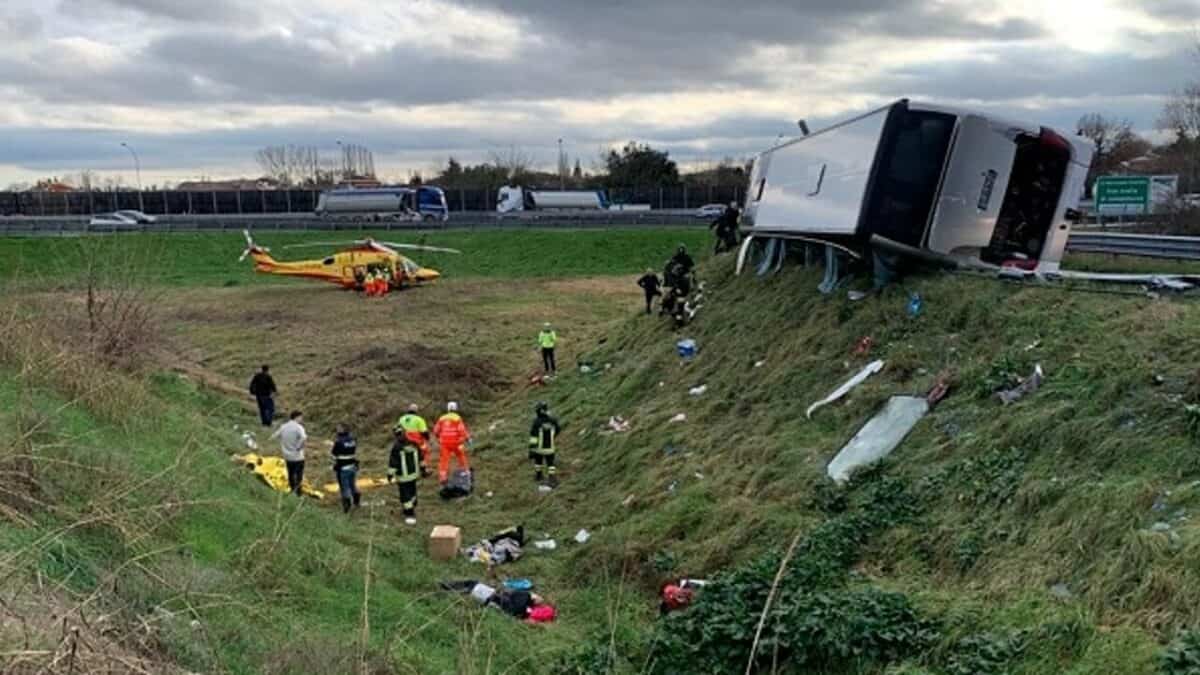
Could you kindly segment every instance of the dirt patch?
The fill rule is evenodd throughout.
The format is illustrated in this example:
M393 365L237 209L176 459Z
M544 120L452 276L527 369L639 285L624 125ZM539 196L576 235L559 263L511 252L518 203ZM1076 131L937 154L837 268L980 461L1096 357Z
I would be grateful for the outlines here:
M340 421L347 421L363 435L383 436L409 401L418 403L427 417L434 417L449 399L458 401L466 414L485 402L490 401L512 384L490 360L480 357L456 355L442 348L418 344L393 347L378 346L365 349L321 371L302 389L300 397L308 420L321 420L322 426L329 426Z

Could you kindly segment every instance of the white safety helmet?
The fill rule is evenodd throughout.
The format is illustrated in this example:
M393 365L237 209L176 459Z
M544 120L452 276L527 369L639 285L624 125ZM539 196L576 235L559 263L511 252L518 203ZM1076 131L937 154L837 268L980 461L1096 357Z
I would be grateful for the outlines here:
M459 408L458 403L454 401L449 401L447 404L447 412L457 412Z

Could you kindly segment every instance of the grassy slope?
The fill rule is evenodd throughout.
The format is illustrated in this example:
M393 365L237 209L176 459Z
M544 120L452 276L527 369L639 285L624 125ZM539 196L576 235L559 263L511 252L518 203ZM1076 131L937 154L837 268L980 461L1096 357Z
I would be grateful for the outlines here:
M630 418L635 430L626 435L575 437L564 454L588 458L561 497L578 492L607 523L595 547L606 551L610 569L633 563L645 579L655 578L665 559L686 575L703 575L788 538L791 531L821 518L812 495L827 460L890 395L925 392L942 369L957 372L955 390L907 439L886 470L914 481L939 474L945 496L918 524L887 533L860 565L866 578L919 596L929 607L959 613L975 628L1029 627L1069 615L1079 615L1090 632L1063 657L1053 645L1031 650L1018 672L1148 672L1155 643L1198 621L1200 537L1184 516L1197 505L1200 468L1179 397L1194 397L1194 352L1200 309L1193 301L1081 293L949 276L912 279L907 286L924 294L927 310L915 320L905 314L906 297L899 287L860 303L816 295L817 274L793 269L771 280L727 278L726 262L709 268L717 282L700 321L684 333L698 340L702 351L694 363L680 364L672 349L676 336L656 320L631 321L594 358L614 367L599 377L580 375L556 384L555 408L580 426L620 413ZM888 367L842 401L806 420L802 412L867 362L850 351L864 335L871 335ZM1003 373L1026 374L1040 361L1047 373L1046 385L1029 400L1005 409L988 395ZM1066 583L1073 599L1058 602L1048 590ZM710 388L703 398L690 398L686 389L703 382ZM1148 529L1159 520L1173 521L1171 533ZM674 426L666 421L676 412L687 412L688 422ZM593 578L598 567L590 564L579 573ZM637 499L631 509L619 505L629 494ZM1166 511L1150 510L1159 495Z
M635 273L650 265L658 270L679 242L694 248L708 245L709 234L703 227L596 230L535 229L426 232L358 232L256 233L256 242L269 248L280 261L319 257L337 247L314 247L284 250L284 245L319 242L343 242L371 235L381 240L457 248L463 255L414 252L410 256L420 263L443 272L447 278L481 277L498 278L546 278ZM99 245L106 255L160 270L159 283L171 286L216 286L291 282L276 276L246 274L252 263L236 261L246 244L240 232L204 234L137 234L85 240L88 246ZM0 238L0 280L16 275L50 271L70 278L82 262L80 239L36 238Z
M591 358L613 368L598 375L567 374L547 390L517 391L486 406L487 418L523 420L534 397L548 399L569 427L562 442L563 488L546 499L531 493L520 447L480 457L480 466L498 497L433 512L469 526L468 537L518 520L562 538L582 526L597 532L586 548L525 560L514 571L546 583L565 618L551 630L533 632L501 617L482 615L428 592L428 580L478 572L467 565L435 566L421 555L419 536L384 527L392 513L347 528L338 514L270 498L223 462L231 417L226 405L170 376L151 384L167 423L124 430L75 410L60 418L54 437L88 437L88 452L139 472L170 460L184 437L196 433L208 451L190 454L184 495L225 500L221 505L189 510L152 542L187 542L186 572L257 609L222 606L202 611L212 637L167 631L166 641L187 665L251 672L265 664L286 665L288 649L302 650L293 670L345 668L319 658L356 659L364 552L375 527L370 654L407 672L479 672L526 667L617 626L617 643L632 639L650 617L650 592L666 574L706 575L757 554L824 518L812 499L825 463L890 394L923 392L942 368L957 372L954 392L906 440L885 471L913 480L937 474L946 497L917 522L883 534L857 568L866 580L911 594L925 610L947 619L947 635L1041 625L1074 625L1068 636L1028 648L1011 672L1150 672L1155 645L1198 618L1196 528L1177 517L1194 508L1199 467L1178 397L1191 399L1197 309L1190 301L1075 293L950 276L916 278L907 283L927 300L923 316L907 318L903 288L857 303L815 294L815 272L792 269L769 280L730 277L727 257L705 268L713 288L699 321L685 333L701 343L700 357L682 366L673 351L677 336L657 319L638 317L612 326ZM104 531L67 538L69 554L40 554L44 572L85 586L107 567L152 543L111 550ZM862 335L871 335L888 367L842 401L805 420L802 412L866 362L849 351ZM1045 387L1028 400L1004 409L986 395L1005 372L1026 373L1036 361L1048 372ZM146 609L164 601L170 590L145 583L122 591ZM629 434L603 435L599 429L610 414L623 414L635 425ZM1047 589L1058 582L1068 585L1072 599L1056 600ZM283 543L272 547L278 522L290 522ZM1169 534L1148 530L1158 519L1174 522ZM692 399L686 389L703 382L710 390ZM690 420L673 426L665 420L682 410ZM7 384L2 411L10 411L14 389ZM55 399L39 394L39 408L53 408ZM11 543L30 535L6 527ZM263 629L295 622L294 631ZM1159 496L1167 511L1151 510ZM76 564L90 573L69 575Z

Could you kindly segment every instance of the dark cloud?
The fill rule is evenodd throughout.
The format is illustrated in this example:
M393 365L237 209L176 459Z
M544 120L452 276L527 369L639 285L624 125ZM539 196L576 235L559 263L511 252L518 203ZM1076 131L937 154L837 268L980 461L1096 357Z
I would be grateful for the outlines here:
M1183 55L1144 57L1120 54L1086 54L1064 50L1028 49L1013 53L978 54L975 58L886 70L860 83L866 90L884 95L924 98L990 101L1040 97L1066 99L1100 96L1156 96L1164 94L1170 80L1187 61Z
M130 11L152 19L158 18L190 23L225 23L231 21L242 21L243 27L250 23L256 23L260 14L257 3L245 3L240 5L234 0L62 0L61 12L95 14L107 9Z

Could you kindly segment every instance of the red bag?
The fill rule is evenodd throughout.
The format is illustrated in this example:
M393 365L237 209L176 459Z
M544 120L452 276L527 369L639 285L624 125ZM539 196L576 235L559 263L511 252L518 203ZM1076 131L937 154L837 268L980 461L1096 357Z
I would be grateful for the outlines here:
M666 612L677 610L689 605L693 598L693 591L674 584L668 584L663 588L662 595L662 609Z
M553 606L546 604L540 604L529 609L527 621L531 623L539 623L552 622L556 617L556 612Z

